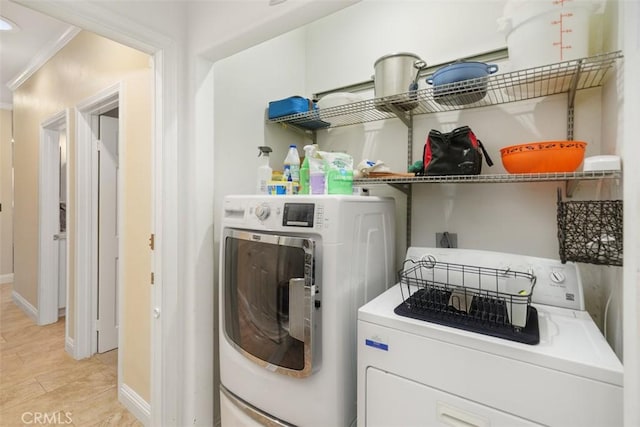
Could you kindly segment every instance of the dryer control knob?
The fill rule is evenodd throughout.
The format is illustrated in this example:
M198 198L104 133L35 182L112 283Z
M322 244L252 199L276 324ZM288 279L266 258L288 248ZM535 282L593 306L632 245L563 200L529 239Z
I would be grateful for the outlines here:
M550 274L550 278L552 282L558 284L562 284L566 279L565 274L562 272L558 271L554 271Z
M257 218L261 221L265 220L269 217L270 213L270 208L267 204L262 204L255 207L255 214Z

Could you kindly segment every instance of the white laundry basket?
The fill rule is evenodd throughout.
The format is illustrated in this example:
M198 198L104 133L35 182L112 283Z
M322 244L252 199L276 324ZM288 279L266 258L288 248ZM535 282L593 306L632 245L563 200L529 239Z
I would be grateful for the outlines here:
M513 70L520 70L589 56L589 40L590 22L592 15L596 12L601 1L589 0L509 0L505 7L503 16L499 21L500 29L505 32L510 61Z

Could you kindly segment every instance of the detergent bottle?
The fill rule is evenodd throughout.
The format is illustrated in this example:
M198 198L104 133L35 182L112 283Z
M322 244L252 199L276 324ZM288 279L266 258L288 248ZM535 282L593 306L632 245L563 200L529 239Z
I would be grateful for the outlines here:
M270 147L266 146L259 146L259 150L260 165L257 172L257 194L268 194L267 187L268 183L272 178L272 169L269 163L269 153L273 151Z

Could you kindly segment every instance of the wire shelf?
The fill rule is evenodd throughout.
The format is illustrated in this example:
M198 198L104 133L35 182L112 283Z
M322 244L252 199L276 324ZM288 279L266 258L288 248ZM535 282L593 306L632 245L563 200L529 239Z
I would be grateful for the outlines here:
M382 184L403 184L426 183L506 183L529 182L554 181L589 180L608 179L618 179L622 178L621 171L617 170L604 171L569 172L553 173L510 174L460 175L436 176L411 176L368 178L364 178L354 179L354 185Z
M270 119L269 122L288 124L294 126L302 125L312 120L321 120L329 124L328 128L395 118L404 114L418 115L503 104L601 86L604 82L607 72L623 54L618 51L585 58L568 61L507 73L491 75L487 77L433 87L386 97L375 98L339 106Z

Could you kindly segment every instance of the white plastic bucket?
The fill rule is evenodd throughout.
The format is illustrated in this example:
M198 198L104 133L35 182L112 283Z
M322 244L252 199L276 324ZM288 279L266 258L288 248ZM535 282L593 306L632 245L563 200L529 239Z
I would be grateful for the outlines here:
M505 7L504 17L500 21L503 31L505 31L509 57L513 70L520 70L589 56L589 27L591 16L596 10L597 2L589 0L533 0L521 1L510 0Z

